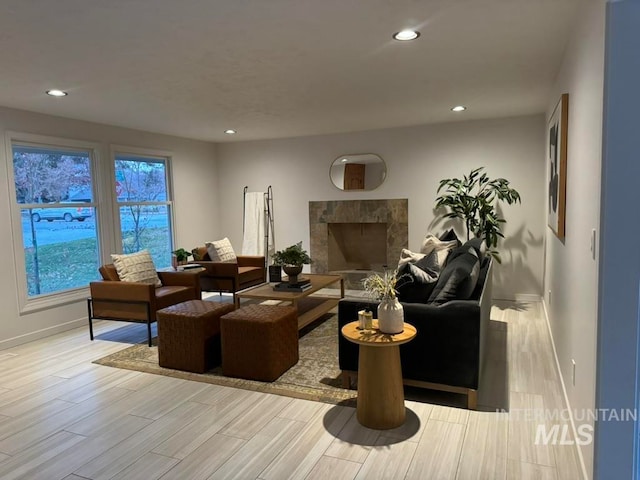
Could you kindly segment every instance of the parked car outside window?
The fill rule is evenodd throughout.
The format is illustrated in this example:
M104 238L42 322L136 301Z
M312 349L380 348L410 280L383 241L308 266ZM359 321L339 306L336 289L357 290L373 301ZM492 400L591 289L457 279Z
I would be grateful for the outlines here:
M52 202L52 204L60 205L59 207L45 208L33 208L31 215L34 222L39 222L43 220L50 222L54 220L62 220L69 222L76 220L80 222L84 221L87 218L92 216L92 209L88 207L84 207L85 203L83 202L64 202L60 203Z

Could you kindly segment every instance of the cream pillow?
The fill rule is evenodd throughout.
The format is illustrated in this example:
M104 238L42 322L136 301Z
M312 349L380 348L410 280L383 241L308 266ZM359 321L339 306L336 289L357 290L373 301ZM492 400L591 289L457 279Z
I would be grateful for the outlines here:
M111 258L121 281L128 282L138 282L151 284L157 286L162 286L161 282L157 274L156 269L151 256L148 250L143 250L138 252L130 254L112 254Z
M233 263L237 262L237 258L229 239L226 237L221 240L210 242L206 242L207 251L211 261L216 262Z
M458 244L456 240L448 241L443 241L434 235L428 234L425 238L421 247L420 252L426 255L436 252L437 258L437 263L440 265L444 265L447 257L452 250L457 247Z
M426 255L422 253L416 253L411 251L407 249L402 249L398 265L398 270L401 270L403 266L409 263L415 263L423 259Z

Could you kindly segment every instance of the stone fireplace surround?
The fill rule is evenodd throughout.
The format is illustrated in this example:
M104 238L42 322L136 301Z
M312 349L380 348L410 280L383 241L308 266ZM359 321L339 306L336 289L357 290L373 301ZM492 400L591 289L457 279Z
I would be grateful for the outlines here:
M402 248L407 248L408 242L408 199L383 199L381 200L353 200L313 201L309 202L310 244L311 268L311 273L329 273L329 267L329 224L342 223L375 223L386 224L387 257L386 262L389 268L396 268Z

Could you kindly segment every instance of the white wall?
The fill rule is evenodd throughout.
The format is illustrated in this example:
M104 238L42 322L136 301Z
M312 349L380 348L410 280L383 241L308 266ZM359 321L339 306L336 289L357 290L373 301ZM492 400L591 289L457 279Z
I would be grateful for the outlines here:
M590 250L591 231L600 227L600 187L601 171L604 50L605 0L588 0L580 11L548 106L549 118L562 93L569 93L569 117L567 175L566 234L564 242L560 241L549 228L545 228L546 251L545 270L545 300L555 346L571 409L591 409L595 407L595 386L597 287L598 265ZM586 445L581 448L585 464L590 475L593 459L593 445ZM576 361L575 386L572 380L572 358ZM547 295L551 290L551 302Z
M12 252L12 237L10 211L13 199L9 197L7 163L12 160L7 155L5 131L11 131L67 138L100 143L99 155L102 162L110 162L110 144L169 151L173 156L176 246L190 248L201 243L202 239L217 236L218 213L217 202L208 200L214 199L217 182L215 163L215 148L211 143L193 141L172 137L78 121L0 107L0 185L5 185L0 190L0 225L7 227L0 229L0 241L4 254L0 256L0 303L2 310L0 321L0 349L52 334L63 329L87 323L86 302L82 301L59 307L23 315L19 314L16 278L16 269ZM111 206L103 203L98 208L107 209Z
M508 222L505 230L506 240L502 245L504 264L495 268L494 291L497 297L510 298L517 294L542 294L543 240L545 227L542 207L545 201L544 182L544 117L540 115L495 120L463 122L332 135L237 143L217 144L220 199L224 206L220 213L221 233L229 237L237 250L241 249L242 231L242 192L245 185L252 191L262 191L272 184L274 193L276 248L280 249L301 240L309 248L308 201L320 200L409 198L409 249L418 250L425 233L444 230L443 224L434 225L433 207L439 180L445 177L460 176L479 166L486 166L489 176L507 178L522 195L523 205L505 206L504 213ZM376 190L365 192L345 192L334 187L328 178L332 161L340 155L363 152L378 153L385 161L388 169L386 181Z

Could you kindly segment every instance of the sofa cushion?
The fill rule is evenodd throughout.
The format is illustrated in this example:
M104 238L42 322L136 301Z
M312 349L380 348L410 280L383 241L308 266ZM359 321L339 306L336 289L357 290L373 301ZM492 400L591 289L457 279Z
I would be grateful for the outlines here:
M263 268L256 267L252 267L238 267L238 274L240 285L248 282L258 281L263 279Z
M111 257L119 278L122 282L133 282L146 283L158 286L162 285L157 273L151 256L148 250L143 250L138 252L130 254L112 254Z
M186 301L194 299L194 289L190 287L180 286L163 286L155 289L156 302L156 309L160 309Z
M236 262L236 255L230 242L226 236L225 238L215 241L205 243L209 257L213 262L234 263Z
M419 283L410 277L404 277L399 279L396 285L396 290L399 301L406 303L426 303L430 297L437 282L427 283Z
M442 271L431 295L428 301L437 304L442 304L452 300L465 300L470 298L474 290L479 277L480 265L478 255L473 247L463 245L451 253L451 257Z

